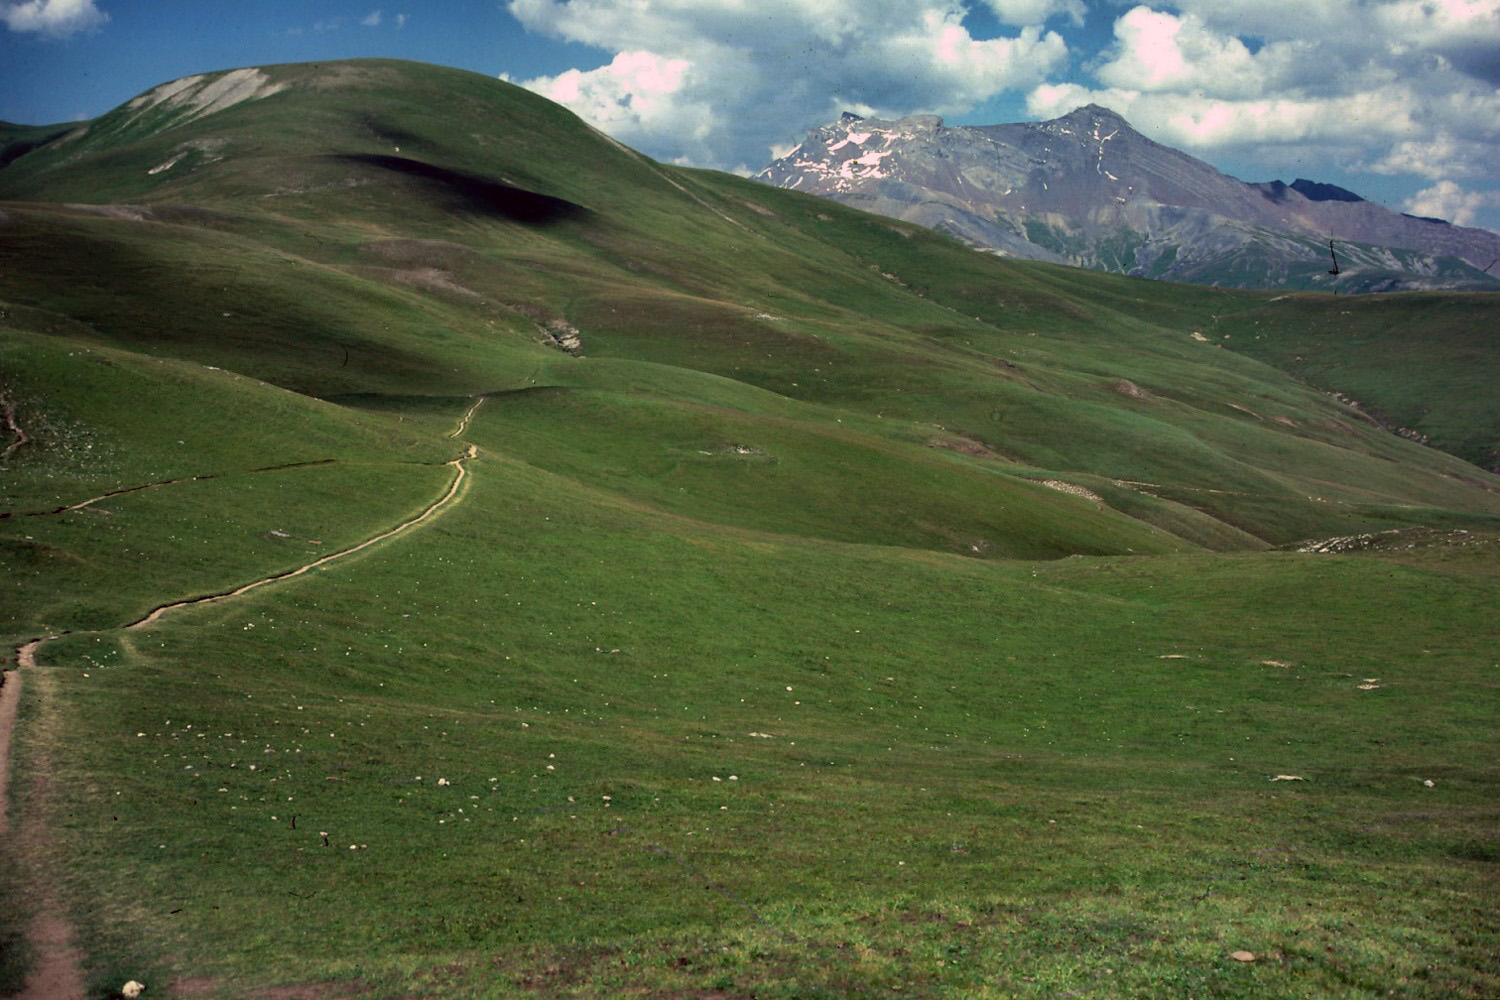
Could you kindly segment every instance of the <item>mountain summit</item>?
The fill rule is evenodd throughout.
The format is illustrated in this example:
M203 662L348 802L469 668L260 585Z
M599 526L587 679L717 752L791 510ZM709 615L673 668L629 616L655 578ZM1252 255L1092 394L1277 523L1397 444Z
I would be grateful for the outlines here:
M948 126L936 115L916 115L890 121L845 114L836 122L810 131L805 142L758 173L757 179L780 187L818 194L870 211L926 225L985 251L1143 276L1239 287L1332 288L1355 291L1425 288L1500 288L1500 282L1479 270L1500 256L1500 235L1396 213L1331 184L1310 181L1245 183L1195 158L1145 137L1115 111L1090 103L1052 121L984 126ZM1339 250L1340 273L1330 274L1329 239Z

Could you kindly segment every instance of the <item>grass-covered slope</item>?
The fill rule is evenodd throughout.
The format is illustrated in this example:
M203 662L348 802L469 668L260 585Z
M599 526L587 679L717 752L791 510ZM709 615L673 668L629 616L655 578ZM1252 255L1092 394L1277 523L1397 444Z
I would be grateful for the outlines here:
M1500 338L1494 295L1440 295L1411 294L1376 303L1367 298L1307 296L1273 297L1264 306L1216 321L1216 328L1233 336L1225 346L1288 371L1309 382L1340 393L1383 427L1456 454L1492 472L1500 467L1500 396L1494 388L1500 381Z
M0 171L0 194L65 203L9 209L0 290L8 301L74 320L107 344L213 364L325 399L351 393L462 395L516 387L545 367L550 383L574 385L595 359L618 358L713 374L773 393L746 405L752 422L776 396L809 404L792 421L798 432L850 420L840 431L894 439L920 472L937 459L912 453L931 444L997 456L964 463L986 478L1097 476L1132 485L1132 506L1180 505L1185 532L1202 515L1269 543L1408 520L1395 508L1496 509L1486 496L1451 479L1470 470L1392 441L1358 413L1234 355L1208 350L1193 335L1267 300L993 261L918 229L718 175L668 170L613 144L554 105L474 74L375 62L249 70L157 89ZM540 345L547 329L576 328L587 360L570 361ZM1475 423L1474 406L1454 412L1454 422ZM724 382L693 401L714 406ZM555 393L539 406L573 404Z
M43 948L26 944L28 921L55 901L70 918L96 995L138 978L156 995L281 995L636 996L1488 995L1500 984L1495 962L1494 569L1500 481L1454 456L1414 443L1274 366L1298 324L1335 324L1343 305L1152 283L983 257L922 230L723 175L661 167L529 93L479 76L413 64L362 62L265 68L174 83L17 155L0 172L0 551L4 648L49 635L23 676L6 865L0 990L20 985ZM431 511L429 520L308 572L135 626L155 608L298 570ZM1309 539L1378 532L1355 557L1265 550ZM1395 297L1357 303L1392 332L1427 313ZM1436 296L1436 313L1479 317L1484 301ZM1454 431L1491 415L1434 405ZM1421 376L1441 399L1448 367Z

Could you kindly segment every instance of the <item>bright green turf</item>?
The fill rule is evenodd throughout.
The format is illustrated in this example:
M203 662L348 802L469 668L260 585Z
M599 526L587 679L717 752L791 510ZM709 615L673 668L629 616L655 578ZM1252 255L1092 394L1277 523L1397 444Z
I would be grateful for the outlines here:
M1052 995L1067 987L1125 996L1166 990L1227 995L1349 995L1400 983L1408 995L1492 990L1494 923L1483 916L1494 855L1493 666L1474 645L1493 642L1494 581L1359 559L1271 555L1002 564L732 532L655 516L510 460L481 458L467 502L421 535L334 570L129 636L77 634L48 648L71 730L94 734L57 774L71 807L60 818L96 915L130 913L92 926L115 976L190 970L235 986L265 981L264 964L297 955L299 980L355 975L388 990L438 983L457 993L514 991L527 975L602 996L628 985L725 986L787 996L914 990ZM1278 956L1267 968L1239 969L1225 955L1238 947Z
M1470 458L1499 425L1478 323L1495 311L1487 298L1282 299L998 261L914 228L722 175L661 167L611 144L556 107L494 80L432 67L374 62L269 69L289 90L183 125L120 111L1 168L0 389L33 439L0 468L4 645L51 633L23 702L12 820L47 819L61 888L99 996L135 977L159 997L190 989L222 997L321 983L374 996L1489 996L1499 992L1495 742L1500 481L1461 459L1392 434L1315 388L1380 373L1360 401L1425 407L1433 438ZM277 573L386 530L442 496L467 443L480 447L458 502L432 522L307 575L124 632L151 607ZM25 905L0 917L0 984L19 982ZM1314 538L1395 530L1348 557L1271 550ZM1329 380L1295 362L1302 329L1319 329ZM1432 351L1396 354L1397 334L1432 315ZM543 326L576 326L584 358L547 346ZM9 893L27 899L30 853L0 870ZM1345 312L1361 350L1343 350L1333 331ZM183 148L198 151L167 172L146 172ZM49 512L118 489L87 509Z

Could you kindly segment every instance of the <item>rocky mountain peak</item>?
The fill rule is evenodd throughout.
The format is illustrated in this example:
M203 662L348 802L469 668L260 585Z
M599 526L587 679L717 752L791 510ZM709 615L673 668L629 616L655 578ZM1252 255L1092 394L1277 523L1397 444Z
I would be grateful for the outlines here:
M934 131L943 127L944 121L942 117L934 114L917 114L906 116L896 121L897 127L904 127L920 131Z
M1107 125L1111 128L1118 128L1134 131L1127 120L1121 115L1111 109L1091 103L1075 109L1062 117L1054 119L1054 123L1067 123Z
M1366 289L1411 288L1497 288L1496 280L1479 270L1500 255L1500 238L1491 233L1403 217L1339 187L1305 179L1249 184L1223 174L1209 164L1144 137L1111 108L1089 103L1051 121L975 126L946 126L938 115L909 115L895 121L846 113L835 122L810 130L805 142L755 175L762 182L837 199L862 208L929 226L987 252L1178 280L1253 287ZM1342 268L1332 275L1328 264L1328 240L1337 240Z
M1327 201L1360 202L1365 200L1358 195L1335 185L1298 178L1293 181L1290 187L1311 201Z

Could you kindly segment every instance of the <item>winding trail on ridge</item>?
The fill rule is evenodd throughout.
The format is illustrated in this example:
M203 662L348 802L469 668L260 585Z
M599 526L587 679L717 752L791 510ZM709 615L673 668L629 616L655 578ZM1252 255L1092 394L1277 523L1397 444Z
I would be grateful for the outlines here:
M72 945L72 935L53 884L33 885L36 912L27 936L35 956L26 985L13 1000L72 1000L84 997L86 986L81 964L82 954ZM442 496L413 517L358 544L324 556L308 564L247 583L227 591L161 605L142 618L120 627L127 631L148 627L175 609L228 600L278 581L293 578L413 529L459 501L467 475L465 464L480 454L476 445L467 444L463 454L444 464L456 470L452 481ZM0 840L13 845L23 839L35 842L51 840L43 818L32 817L26 822L25 838L9 833L10 754L24 671L35 671L37 649L66 633L60 633L31 640L16 649L16 668L0 673ZM456 439L463 434L485 397L479 396L447 437ZM97 501L100 497L66 509L75 509ZM5 451L5 456L26 440L22 440ZM50 874L45 865L41 870L44 878ZM151 484L128 492L166 484ZM0 407L7 405L0 395Z
M55 515L83 509L107 499L184 483L207 481L234 475L243 475L331 464L335 464L338 460L329 458L253 468L242 472L210 473L161 481L130 487L119 488L80 502L39 511L12 511L0 512L0 521L15 517L30 517Z
M433 517L456 499L467 475L463 464L477 456L479 450L473 445L468 445L464 454L444 464L457 470L454 478L445 494L414 517L382 533L351 547L328 554L297 568L256 580L228 591L191 598L157 607L144 617L122 627L127 630L137 630L153 624L166 614L178 608L218 602L237 597L266 585L299 576L335 560L349 556L401 533Z
M451 438L459 438L466 430L474 414L487 397L481 395L470 407L464 414L455 430L448 435Z
M127 630L146 628L174 609L228 600L278 581L294 578L333 561L349 556L406 531L432 518L457 499L468 473L463 464L477 456L478 448L470 443L462 455L444 464L455 469L455 476L444 494L418 514L388 530L355 545L323 556L305 565L253 581L230 590L183 600L159 606L143 617L122 627ZM474 413L485 400L481 396L464 414L455 430L449 434L449 438L457 438L465 431Z

